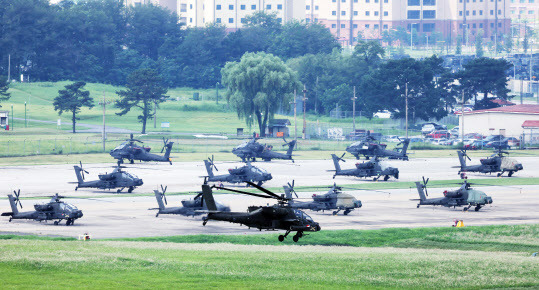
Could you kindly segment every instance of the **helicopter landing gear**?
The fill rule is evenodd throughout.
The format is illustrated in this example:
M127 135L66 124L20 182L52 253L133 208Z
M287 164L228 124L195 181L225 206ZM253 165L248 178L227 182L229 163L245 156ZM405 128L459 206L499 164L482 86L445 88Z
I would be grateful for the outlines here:
M471 205L467 206L469 207L464 207L463 210L464 211L466 212L467 211L471 208Z
M208 220L208 218L206 217L204 218L203 219L203 226L205 226L207 224Z
M514 172L513 171L509 171L508 176L509 177L511 177L512 176Z
M131 159L130 162L130 164L134 164L134 160Z
M377 181L378 179L378 177L374 177L373 180L373 181Z
M369 156L365 156L366 160L369 160L371 158ZM360 159L358 154L357 159L359 160Z
M287 230L285 234L283 235L279 235L278 240L281 242L283 242L286 237L287 237L290 232L290 230Z
M421 207L420 206L420 204L417 204L417 208Z
M58 225L59 223L59 221L54 221L54 225Z
M297 232L297 234L293 236L293 241L297 243L299 241L299 237L300 239L303 235L303 232Z
M333 214L334 216L338 214L340 210L341 209L337 209L339 210L333 211Z
M384 178L384 182L385 181L389 180L389 176L387 174Z
M73 219L67 219L66 224L66 226L73 225L74 221Z
M498 173L497 176L497 177L501 177L503 172L502 173Z
M156 216L157 218L159 215L159 213L157 213Z
M76 186L75 191L77 191L78 187L77 188Z
M481 208L481 206L479 205L475 207L475 211L479 211Z
M12 221L12 217L10 217L9 220L10 223Z
M117 192L117 193L121 193L122 192L124 188L120 188L122 189L118 189Z
M128 188L128 193L132 193L134 189L134 187L132 186Z
M344 215L348 215L351 211L352 210L348 210L348 209L344 211L343 214Z

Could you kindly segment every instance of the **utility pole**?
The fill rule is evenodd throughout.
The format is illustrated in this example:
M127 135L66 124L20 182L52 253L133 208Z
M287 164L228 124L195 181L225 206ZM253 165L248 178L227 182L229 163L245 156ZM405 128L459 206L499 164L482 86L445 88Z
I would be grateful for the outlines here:
M107 102L105 98L105 93L103 90L103 98L102 102L97 103L101 105L102 105L103 113L102 119L103 119L102 138L102 147L103 151L105 151L106 131L106 124L105 120L106 106L111 101Z
M10 81L10 76L11 70L10 72L11 57L9 53L8 56L8 79L7 79L9 84Z
M408 139L408 83L406 83L405 86L405 117L406 135L406 139Z
M11 104L11 123L10 130L14 131L13 130L14 120L13 104Z
M306 95L307 89L306 91L306 87L304 84L303 94L304 92L303 103L303 138L305 141L306 137L306 99L307 101Z
M25 129L27 126L27 103L25 100Z
M290 102L290 104L294 104L294 118L295 132L294 136L296 141L297 141L297 105L296 90L294 90L294 101L292 102Z
M355 104L356 104L355 102L357 98L356 95L356 88L354 85L353 90L353 95L352 99L353 103L353 129L354 135L356 130L355 115L355 106L356 108Z
M465 102L464 99L464 89L462 92L462 99L461 114L461 118L462 122L460 130L461 130L461 137L460 135L462 142L464 139L464 106Z

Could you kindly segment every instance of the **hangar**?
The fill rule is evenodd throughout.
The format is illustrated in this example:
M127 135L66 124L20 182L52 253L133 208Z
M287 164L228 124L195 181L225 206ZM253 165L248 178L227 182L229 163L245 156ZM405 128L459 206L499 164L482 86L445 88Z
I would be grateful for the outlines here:
M519 137L526 132L523 126L524 122L529 121L539 121L539 105L529 104L522 104L520 105L516 105L482 110L478 110L464 113L464 119L461 114L459 117L459 125L464 128L464 133L479 133L485 136L496 134L503 135L507 137ZM463 118L464 120L464 127L463 124Z

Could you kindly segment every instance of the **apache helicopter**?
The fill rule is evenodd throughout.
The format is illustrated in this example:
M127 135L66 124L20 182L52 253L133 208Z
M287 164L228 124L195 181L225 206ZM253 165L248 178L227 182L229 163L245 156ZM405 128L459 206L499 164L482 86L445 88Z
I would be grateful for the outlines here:
M167 200L165 194L167 187L163 187L161 184L161 191L157 190L154 190L155 195L157 202L159 206L156 216L157 217L161 214L175 214L187 216L192 216L199 215L203 214L202 210L207 210L207 206L202 202L202 193L197 194L193 199L186 199L181 201L183 206L177 207L165 207L167 204ZM224 212L229 212L230 208L221 204L216 201L217 210Z
M471 184L466 181L464 181L459 189L451 191L445 190L443 193L445 197L437 198L427 198L428 195L427 186L429 179L423 178L423 185L419 182L415 182L418 192L420 198L416 208L418 208L422 205L431 205L435 206L438 205L448 207L464 206L463 210L466 211L473 206L475 206L475 211L479 211L484 206L488 204L492 204L492 198L483 192L471 188Z
M120 193L124 188L128 188L128 193L130 193L138 186L143 185L143 181L139 178L132 174L122 171L123 167L118 164L115 168L112 173L107 174L107 173L98 175L99 180L91 181L84 181L85 177L84 173L88 174L90 173L82 168L82 163L80 163L80 167L75 165L74 168L77 178L76 186L75 191L79 188L87 188L110 189L114 189L119 188L116 193Z
M204 161L206 169L208 174L204 179L208 182L223 182L234 183L253 182L257 182L259 186L264 182L272 179L272 175L264 170L251 165L248 161L246 165L239 168L232 168L228 170L229 174L218 175L214 175L213 169L218 170L214 163L213 156Z
M66 226L73 225L75 220L83 216L83 212L73 205L61 201L59 200L65 197L57 195L51 196L50 202L45 204L34 204L35 211L19 212L17 205L18 204L22 210L23 208L19 198L20 194L20 190L17 191L14 191L14 196L10 194L8 197L12 212L6 212L1 214L1 216L10 216L9 223L14 219L29 219L39 221L55 220L53 224L58 225L62 220L66 220Z
M212 187L238 193L264 198L272 198L277 200L278 204L270 206L250 206L247 212L226 212L218 211L213 197L212 190L210 186L206 184L202 185L203 199L207 204L208 214L204 219L203 223L204 227L209 220L216 220L242 224L254 228L269 230L284 230L287 232L283 235L279 235L278 240L282 242L287 237L289 233L295 231L296 233L293 237L293 242L298 242L299 238L303 237L305 232L317 232L321 229L318 223L314 222L311 217L302 211L291 207L288 204L289 199L278 195L253 183L247 182L250 185L256 188L265 194L247 192L220 187Z
M243 162L251 161L255 162L257 157L265 161L270 161L273 159L277 159L290 160L294 161L292 157L292 153L296 143L296 139L288 143L284 137L283 138L284 142L286 143L281 146L288 146L288 149L286 153L282 153L274 152L272 145L263 145L257 142L257 140L262 138L256 137L256 132L251 139L241 144L233 149L231 152L241 158Z
M386 157L390 159L409 160L408 156L406 153L411 139L405 139L396 145L399 146L402 144L402 147L398 147L393 150L386 149L386 145L374 142L376 139L369 134L361 141L356 142L347 147L346 151L350 153L354 156L359 160L360 159L360 155L364 155L367 160L371 157L375 157L376 156L382 158Z
M337 215L339 211L344 210L343 214L348 215L352 210L362 207L362 203L350 194L342 193L342 188L334 184L327 193L321 195L313 194L312 197L312 201L304 202L294 200L292 194L294 194L298 199L298 196L294 189L294 180L291 184L289 183L283 187L285 192L285 196L288 200L288 206L292 208L303 209L308 209L314 211L334 210L332 215Z
M386 181L392 176L396 179L400 178L399 177L399 169L392 167L385 167L381 166L380 162L377 156L367 162L361 163L356 163L356 168L343 170L340 167L339 161L347 162L343 158L346 153L345 153L340 157L338 157L334 154L332 154L332 158L334 163L335 169L335 173L333 177L338 176L346 176L365 177L365 178L374 176L373 180L376 181L382 176L384 176L383 180Z
M150 153L151 148L149 147L138 146L135 142L144 143L141 141L133 138L133 134L130 134L130 139L128 139L112 150L111 150L110 154L113 158L118 159L118 163L123 163L123 159L128 159L132 165L134 160L145 161L168 162L172 165L172 162L169 156L173 146L174 142L168 142L168 140L163 137L163 141L164 145L161 151L162 154L164 150L165 152L164 156L159 155Z
M523 165L514 159L503 156L510 153L506 151L499 150L486 159L481 159L479 165L466 165L466 158L471 161L470 157L467 155L465 150L457 151L460 163L460 169L458 173L463 180L465 177L464 172L494 173L498 172L497 176L500 177L506 172L508 172L508 177L510 177L516 172L523 169Z

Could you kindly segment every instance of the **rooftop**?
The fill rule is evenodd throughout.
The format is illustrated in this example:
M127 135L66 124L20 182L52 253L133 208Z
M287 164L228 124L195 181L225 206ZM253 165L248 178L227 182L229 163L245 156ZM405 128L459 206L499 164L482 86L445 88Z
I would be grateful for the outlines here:
M522 125L523 128L539 128L539 121L537 120L526 120Z
M472 112L465 112L466 115L480 113L498 112L499 113L512 113L533 114L539 114L539 105L529 104L520 104L522 105L517 105L501 107L489 109L470 111Z

